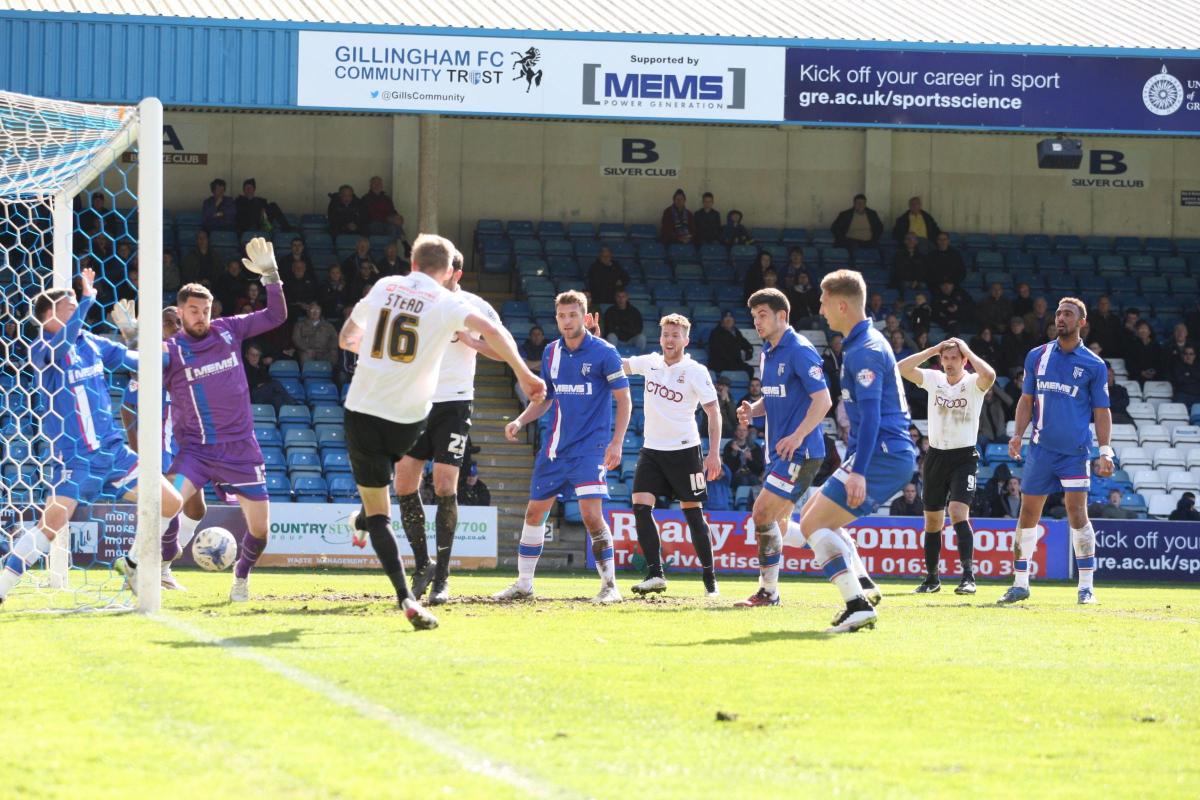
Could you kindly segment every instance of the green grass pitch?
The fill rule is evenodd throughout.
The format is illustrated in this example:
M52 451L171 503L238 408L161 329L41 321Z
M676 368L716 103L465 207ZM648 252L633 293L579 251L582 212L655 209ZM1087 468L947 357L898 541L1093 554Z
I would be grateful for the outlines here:
M1074 586L1035 584L1031 602L1015 608L995 607L1003 586L983 583L977 598L911 595L914 582L887 582L878 629L836 638L820 634L838 606L835 589L820 581L784 581L779 608L736 610L728 606L754 589L750 578L725 578L719 604L704 601L698 576L673 576L666 598L597 609L586 602L598 586L594 574L541 576L538 602L501 606L480 601L512 580L508 572L453 576L450 588L460 600L439 610L441 629L417 634L396 610L378 573L261 571L252 578L253 601L234 607L224 602L229 574L179 573L191 592L166 594L161 618L111 614L22 614L30 595L14 595L0 613L5 685L0 742L0 784L6 797L495 798L536 796L623 798L942 797L1151 798L1200 796L1200 590L1187 587L1098 587L1099 606L1076 606ZM626 596L634 575L619 577Z

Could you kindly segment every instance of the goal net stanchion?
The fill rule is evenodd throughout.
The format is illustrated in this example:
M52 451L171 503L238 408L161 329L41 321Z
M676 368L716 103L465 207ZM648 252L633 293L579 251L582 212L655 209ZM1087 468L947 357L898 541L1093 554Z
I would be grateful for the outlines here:
M161 335L163 224L162 195L162 109L160 101L148 98L135 107L80 104L0 91L0 284L4 313L0 344L0 438L3 442L0 505L0 556L12 549L22 535L40 525L47 497L79 489L94 502L80 504L66 529L59 531L45 556L45 573L32 570L16 593L33 600L27 606L58 610L127 607L131 596L122 590L123 579L112 571L113 559L125 551L128 529L136 526L140 559L138 609L152 613L160 608L159 537L162 423ZM139 498L135 517L119 498L121 479L108 480L108 488L92 498L98 476L78 473L79 458L66 465L49 438L55 436L78 454L90 454L102 465L107 450L97 438L95 401L61 365L36 365L30 357L36 341L45 335L33 311L35 297L45 289L71 289L84 267L95 270L96 305L84 321L84 330L118 341L121 337L108 316L118 298L138 301L137 349L141 357L137 376L128 376L119 365L103 363L111 393L112 436L123 430L121 411L124 382L138 380L137 433ZM49 403L50 386L74 395L65 403Z

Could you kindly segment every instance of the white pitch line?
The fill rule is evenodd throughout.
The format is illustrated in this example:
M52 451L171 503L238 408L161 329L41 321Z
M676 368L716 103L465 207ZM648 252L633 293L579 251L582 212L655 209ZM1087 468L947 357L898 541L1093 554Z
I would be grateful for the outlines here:
M195 625L167 614L154 614L149 617L197 641L220 647L236 658L252 662L361 716L385 724L390 728L456 762L467 770L511 786L532 797L545 798L576 798L574 793L522 772L515 767L481 753L456 741L448 735L338 686L322 678L247 646L218 637Z

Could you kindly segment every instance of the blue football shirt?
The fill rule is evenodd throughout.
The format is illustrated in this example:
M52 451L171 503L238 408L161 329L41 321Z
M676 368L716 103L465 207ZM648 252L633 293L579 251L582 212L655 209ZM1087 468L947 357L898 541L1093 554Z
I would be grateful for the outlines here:
M844 359L840 374L842 397L851 424L846 456L857 455L852 466L855 473L865 474L871 456L876 452L916 452L908 431L911 419L893 354L887 341L868 319L855 325L843 342ZM867 419L863 405L878 406L878 418ZM865 430L870 441L866 441L861 437Z
M1091 439L1090 425L1094 408L1108 408L1110 404L1107 382L1107 367L1103 359L1081 344L1069 352L1063 351L1056 340L1032 349L1025 359L1025 372L1022 391L1034 398L1032 444L1063 454L1084 455L1090 453Z
M827 389L821 358L810 341L788 327L774 347L765 341L760 359L760 376L766 419L766 449L773 454L777 441L793 433L807 414L812 403L811 393ZM795 457L812 458L823 458L826 453L822 428L819 424L807 435Z
M581 345L572 352L559 337L544 349L542 360L542 376L547 385L546 398L553 401L549 433L546 438L546 456L552 460L564 455L568 456L573 449L585 450L607 444L612 435L612 391L629 387L620 356L612 344L585 331Z

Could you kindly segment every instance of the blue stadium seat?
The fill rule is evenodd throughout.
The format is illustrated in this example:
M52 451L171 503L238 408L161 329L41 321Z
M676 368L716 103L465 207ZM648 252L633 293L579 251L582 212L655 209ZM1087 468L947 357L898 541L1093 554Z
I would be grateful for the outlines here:
M1144 241L1143 252L1150 254L1172 254L1175 250L1174 246L1169 238L1161 237L1149 237Z
M598 238L606 240L623 240L626 235L624 224L619 223L601 223L597 229L597 234Z
M552 256L565 256L569 257L574 255L574 248L570 241L562 238L556 238L554 239L543 239L543 252L548 258Z
M339 392L337 386L330 381L324 380L305 381L306 396L309 402L329 402L336 403L339 399Z
M272 425L276 424L276 415L273 406L265 404L252 404L252 412L254 423Z
M753 499L754 487L742 485L736 488L734 495L734 508L737 510L749 510Z
M332 362L314 359L304 363L301 370L303 379L318 378L327 380L332 378L333 370Z
M532 221L528 220L509 220L506 225L506 232L510 237L521 236L533 237L534 233L534 226Z
M787 246L802 246L807 244L809 240L809 232L804 228L785 228L781 230L779 242Z
M1127 258L1127 264L1130 275L1154 275L1157 271L1157 258L1153 255L1133 254Z
M328 487L330 496L334 500L351 500L358 497L357 487L352 476L348 474L336 473L328 477Z
M272 362L269 368L269 374L276 379L293 378L300 378L300 367L297 361L286 359L280 359Z
M589 222L570 222L567 227L567 236L571 239L593 239L596 235L595 226Z
M1186 259L1181 256L1163 256L1158 259L1158 270L1161 275L1185 275L1188 271L1188 267Z
M571 500L563 503L563 518L565 522L579 523L583 523L578 501Z
M307 473L321 474L321 460L315 451L295 449L288 452L286 459L288 472L294 477L298 473Z
M1113 247L1114 251L1118 253L1127 253L1125 254L1140 253L1142 250L1142 243L1138 237L1124 236L1120 236L1115 239Z
M659 237L659 232L656 225L644 223L630 225L627 232L628 238L635 240L657 240Z
M1009 456L1007 443L991 443L985 446L984 459L985 463L995 465L1001 463L1006 463L1010 464L1014 463L1013 459Z
M314 433L315 433L318 446L323 450L331 448L342 449L346 449L346 439L344 427L340 424L323 424L316 426ZM336 408L342 408L338 405Z
M341 406L335 405L320 405L313 408L313 423L318 427L323 424L343 425L344 421L344 410Z
M318 446L316 435L311 429L303 428L295 428L287 431L283 439L283 444L286 450L290 452L295 447L301 447L315 450Z
M1057 235L1054 240L1054 247L1057 252L1062 253L1073 253L1082 251L1084 248L1083 240L1078 236L1074 235Z
M256 424L254 427L254 435L260 446L279 446L284 444L278 429L273 425L262 425ZM11 445L19 444L19 442L15 442ZM12 460L21 460L15 458Z
M562 238L566 237L566 229L563 223L559 221L542 221L537 223L536 228L536 233L538 237L543 239Z
M292 487L298 502L328 502L328 486L322 476L304 474L294 477Z
M308 407L304 405L284 405L280 407L279 417L279 421L281 425L285 423L298 423L306 426L311 423L311 415Z
M503 235L504 229L503 223L499 220L495 219L481 219L477 221L475 231L476 237L487 234L494 235Z
M324 452L321 458L321 467L327 476L331 473L351 473L351 468L348 453L343 450L329 450Z
M977 269L984 270L1002 270L1004 267L1004 258L1000 253L992 251L980 251L975 254L975 265ZM985 277L985 283L990 283L991 281ZM1003 283L1007 284L1006 279Z
M283 450L279 447L275 446L259 446L263 455L263 461L264 465L268 470L273 469L286 469L286 461Z
M292 502L291 485L286 475L278 472L268 472L266 475L266 486L271 502Z

